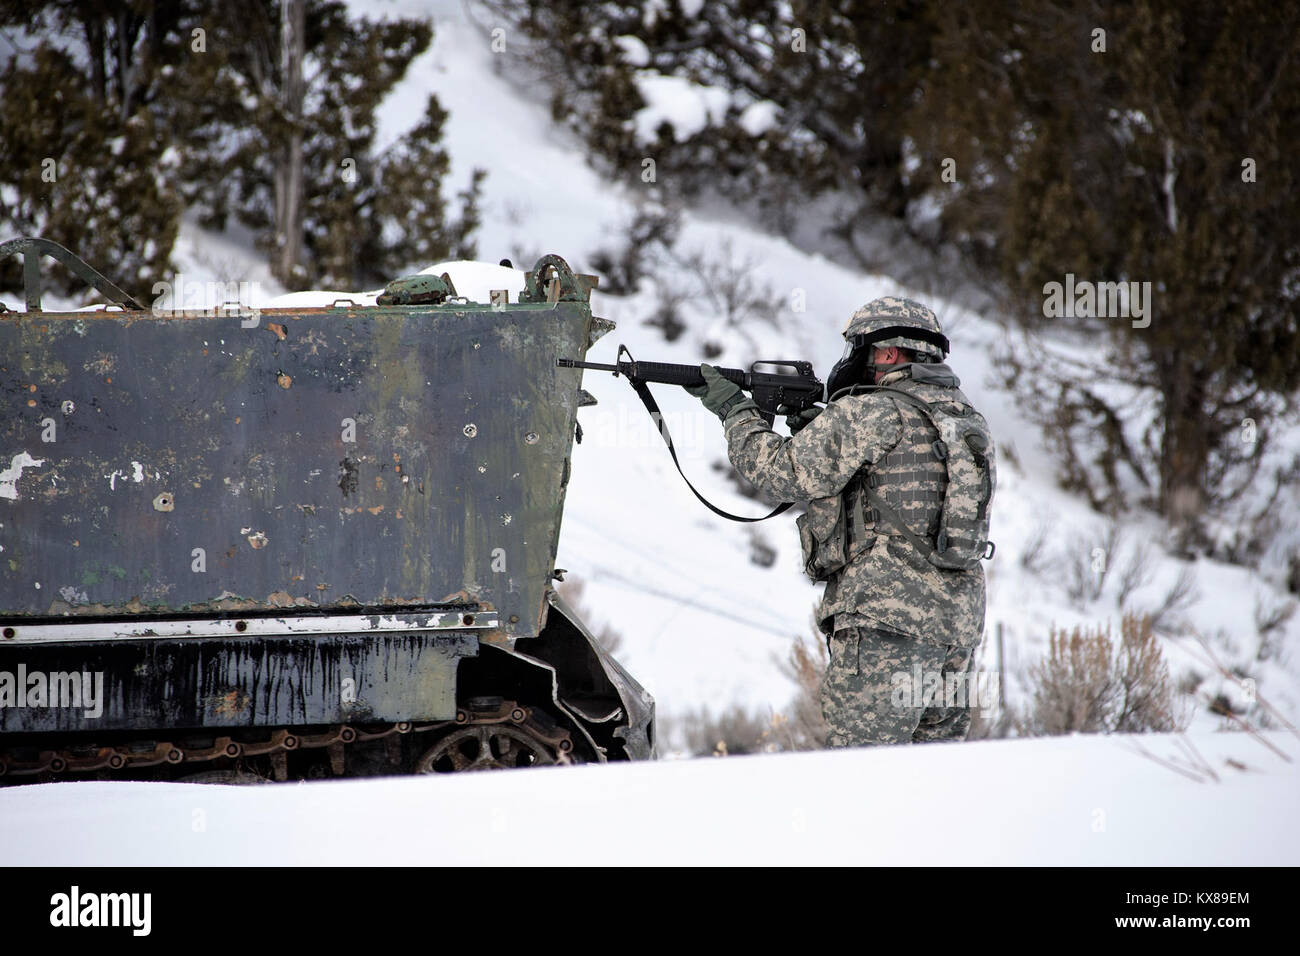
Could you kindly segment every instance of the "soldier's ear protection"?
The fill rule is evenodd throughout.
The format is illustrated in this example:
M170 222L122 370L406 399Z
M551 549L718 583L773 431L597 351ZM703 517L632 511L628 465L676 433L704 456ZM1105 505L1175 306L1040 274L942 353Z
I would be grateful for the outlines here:
M867 360L871 353L869 349L856 347L853 340L861 336L855 336L846 342L846 346L843 356L833 367L827 378L827 396L832 396L843 389L863 383Z

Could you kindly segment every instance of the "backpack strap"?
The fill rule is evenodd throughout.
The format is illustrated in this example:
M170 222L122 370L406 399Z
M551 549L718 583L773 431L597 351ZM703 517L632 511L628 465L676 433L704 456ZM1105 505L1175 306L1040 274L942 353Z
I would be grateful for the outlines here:
M937 550L926 540L907 527L901 515L880 496L865 480L859 486L878 515L882 515L890 520L907 540L921 552L928 561Z

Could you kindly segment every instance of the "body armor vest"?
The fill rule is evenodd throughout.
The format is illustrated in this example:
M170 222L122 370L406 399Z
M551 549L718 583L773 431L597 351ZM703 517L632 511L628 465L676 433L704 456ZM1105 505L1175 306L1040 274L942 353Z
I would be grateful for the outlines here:
M937 531L948 482L947 472L938 431L926 415L906 402L897 402L903 422L903 439L868 471L859 472L846 488L845 505L851 552L855 551L866 538L875 534L902 534L872 510L861 486L866 483L901 516L908 528L924 538L933 539Z
M877 536L901 536L930 564L944 571L971 571L995 551L988 537L988 509L997 482L994 452L986 421L967 403L960 391L928 402L905 380L893 385L880 385L873 388L891 395L901 420L901 439L872 466L860 469L837 496L812 500L797 521L807 574L815 581L826 580L874 546ZM941 374L955 390L956 381L949 370L917 372L926 366L912 366L911 379L922 383L938 381Z

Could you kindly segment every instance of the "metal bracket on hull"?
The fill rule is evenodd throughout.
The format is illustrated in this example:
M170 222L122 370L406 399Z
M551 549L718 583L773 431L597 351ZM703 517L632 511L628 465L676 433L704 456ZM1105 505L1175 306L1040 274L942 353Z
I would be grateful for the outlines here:
M130 641L150 639L267 637L321 634L487 630L500 627L496 612L468 610L451 610L420 613L390 613L280 617L256 617L186 620L116 620L104 622L70 622L5 625L0 633L0 646L24 644L48 644L99 641Z
M40 271L40 257L45 254L61 262L71 271L113 302L129 310L144 311L144 307L132 297L72 252L51 240L35 237L24 237L0 243L0 258L12 254L24 254L24 293L28 312L39 312L42 308L42 285Z

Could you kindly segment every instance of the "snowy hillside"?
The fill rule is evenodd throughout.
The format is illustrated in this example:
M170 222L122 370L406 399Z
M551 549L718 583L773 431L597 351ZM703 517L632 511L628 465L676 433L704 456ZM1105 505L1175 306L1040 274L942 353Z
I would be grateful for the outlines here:
M586 441L576 447L558 563L583 582L594 625L609 625L624 635L621 656L670 718L705 705L717 709L736 701L757 708L783 709L794 689L773 662L784 658L795 635L811 635L811 612L818 590L803 577L793 520L786 516L756 527L719 520L697 503L678 476L632 389L622 380L589 371L583 384L600 402L580 414ZM661 293L644 285L636 296L594 295L595 311L619 325L589 353L589 361L612 362L620 342L638 358L683 363L702 361L708 345L723 347L709 362L735 366L763 358L807 358L823 375L842 350L841 329L853 309L879 295L902 292L925 301L941 316L955 347L949 361L991 424L1003 453L992 535L999 549L989 568L988 634L1004 625L1009 694L1018 700L1018 676L1045 648L1049 627L1119 621L1118 574L1107 575L1101 593L1070 600L1067 569L1071 564L1089 569L1107 524L1079 499L1059 491L1042 440L993 372L993 356L1009 342L996 318L976 315L927 290L901 287L887 276L861 274L728 218L687 212L677 250L684 258L753 267L755 281L778 306L774 320L729 327L710 306L696 277L680 275L688 330L672 344L646 323ZM615 245L642 195L638 168L620 182L607 182L589 168L576 144L551 124L541 92L518 89L496 70L484 24L471 23L462 4L409 2L393 5L400 12L435 11L436 41L382 111L383 136L396 137L409 125L423 96L432 89L451 113L447 136L455 189L467 182L473 167L488 169L479 252L485 262L507 257L526 269L540 252L558 252L581 271L597 248ZM1159 520L1135 514L1107 557L1113 568L1125 568L1144 542L1151 550L1149 580L1132 589L1126 606L1156 610L1187 570L1192 588L1180 613L1187 625L1165 647L1176 677L1194 670L1202 697L1225 696L1246 708L1242 688L1220 677L1191 633L1200 634L1224 667L1254 676L1260 693L1294 720L1300 709L1300 616L1294 617L1262 647L1255 610L1285 607L1289 597L1248 570L1206 561L1181 562L1162 552L1168 534ZM707 496L733 513L764 514L763 504L743 497L715 465L725 461L721 425L680 389L659 387L656 392L689 475ZM777 553L771 568L750 561L756 541ZM1200 705L1194 727L1215 728L1222 722ZM701 106L675 98L653 106L690 111ZM983 667L996 668L991 640L985 642ZM390 9L358 2L356 10Z

